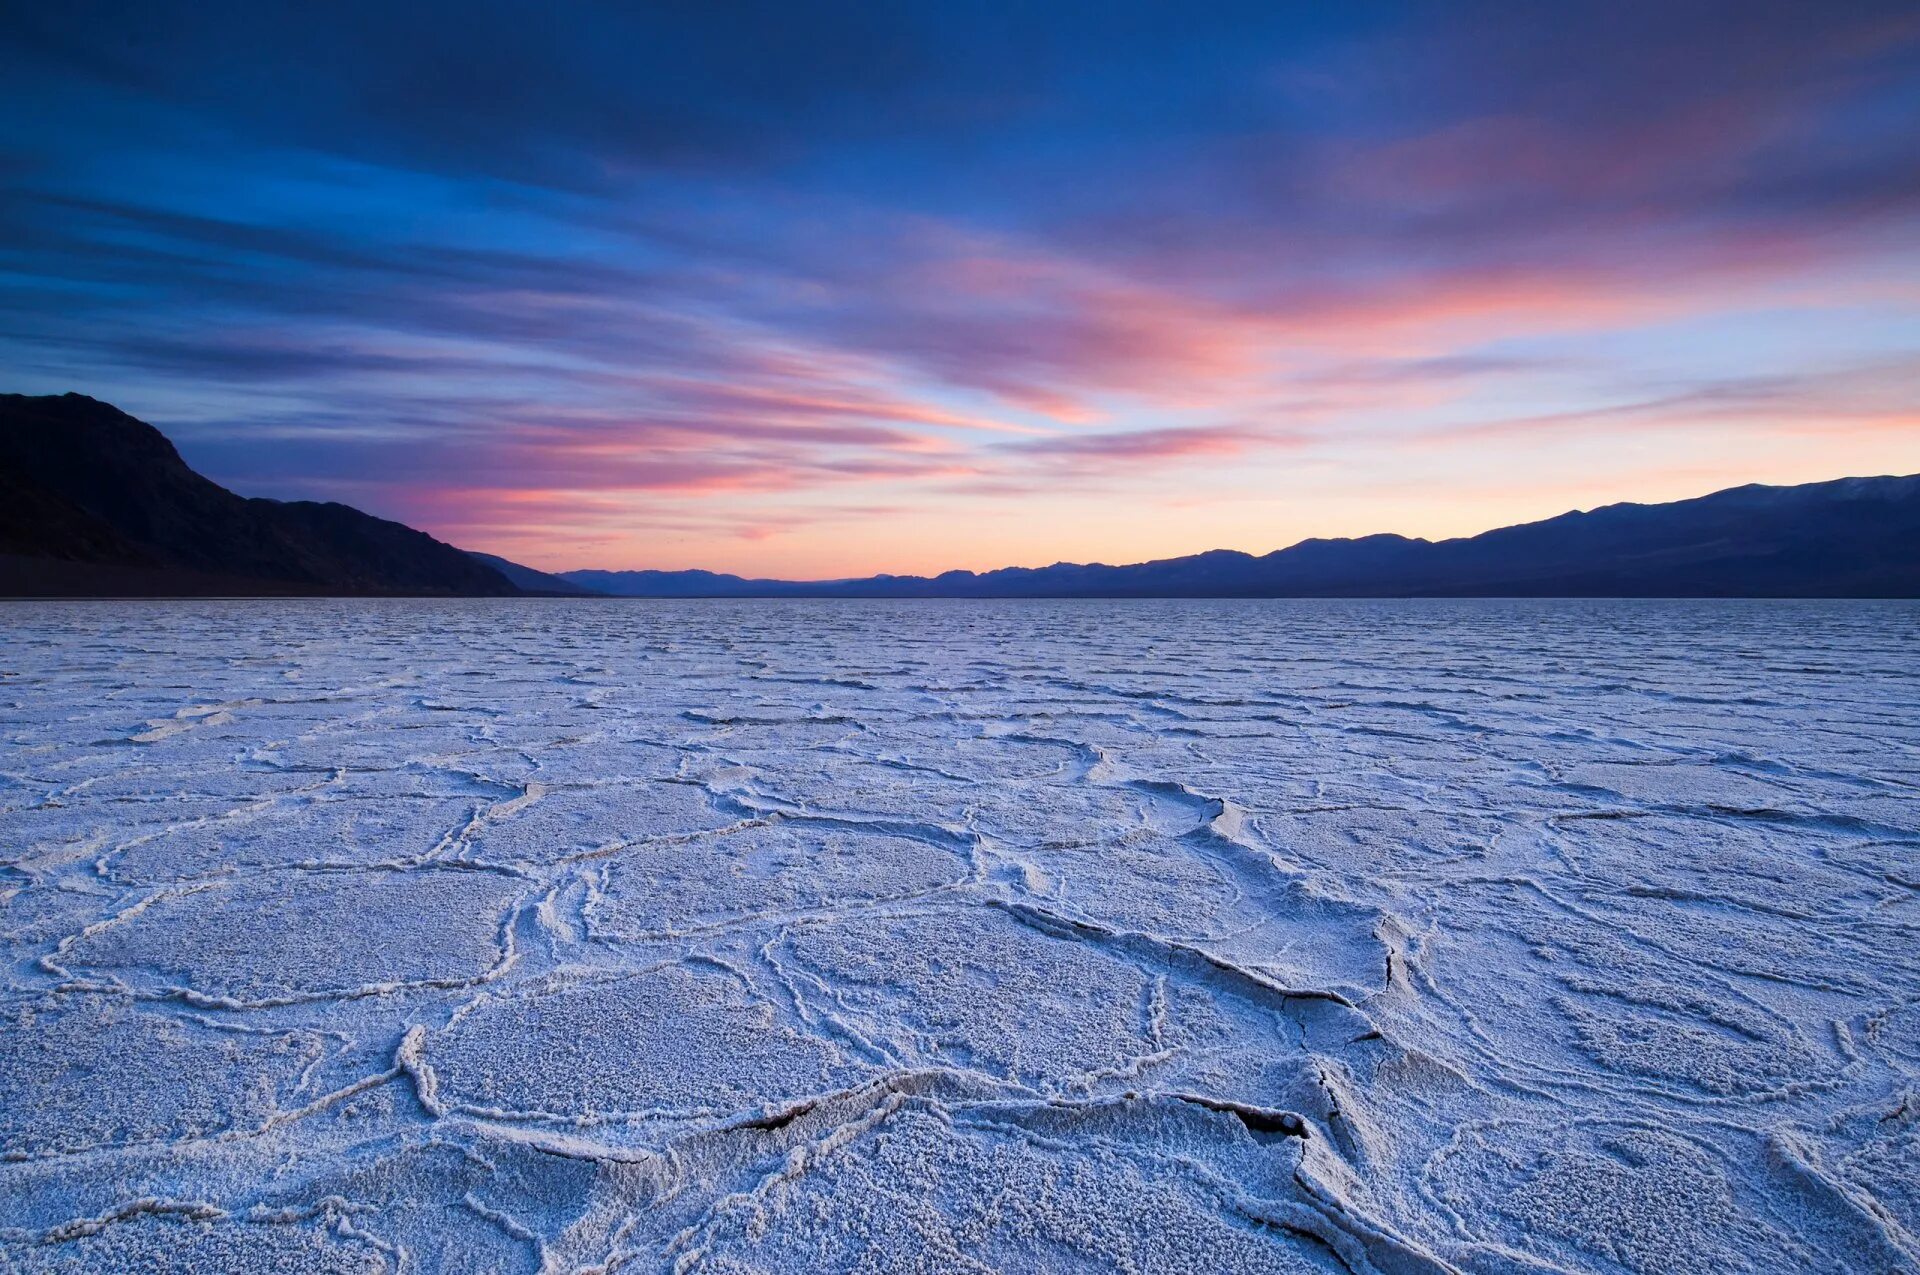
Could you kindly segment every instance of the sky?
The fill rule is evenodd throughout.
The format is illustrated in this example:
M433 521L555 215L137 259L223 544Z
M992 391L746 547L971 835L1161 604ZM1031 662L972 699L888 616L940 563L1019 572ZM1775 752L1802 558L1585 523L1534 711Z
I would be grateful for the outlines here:
M162 427L196 468L242 494L337 500L545 569L695 567L790 579L1163 557L1221 547L1263 552L1314 535L1456 535L1620 500L1670 500L1734 485L1920 471L1920 11L1910 1L1506 3L819 3L102 3L0 5L0 391L91 393Z

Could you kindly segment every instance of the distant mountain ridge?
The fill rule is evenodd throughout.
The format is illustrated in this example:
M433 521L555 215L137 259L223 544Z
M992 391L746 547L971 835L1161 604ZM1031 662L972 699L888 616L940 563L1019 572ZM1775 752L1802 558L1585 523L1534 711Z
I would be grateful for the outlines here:
M473 558L497 571L522 592L532 595L549 596L600 596L600 591L560 576L540 571L495 555L474 551L465 551Z
M753 580L701 571L570 571L562 576L609 594L655 597L1403 597L1436 596L1920 597L1920 476L1845 479L1787 487L1748 485L1664 505L1618 504L1440 542L1384 534L1352 539L1312 539L1260 556L1227 549L1131 565L1080 564L817 582Z
M0 595L112 596L301 594L510 596L520 592L500 572L413 528L334 503L242 498L193 471L160 431L106 404L76 393L59 396L0 395Z
M995 597L1406 597L1434 596L1920 597L1920 476L1845 479L1787 487L1749 485L1664 505L1619 504L1440 542L1385 534L1338 540L1312 539L1260 556L1227 549L1131 565L1084 564L811 582L750 579L704 571L578 571L548 574L490 555L462 551L415 529L335 503L243 498L195 473L160 431L108 405L79 394L36 397L0 394L0 596L418 595L485 596L609 594L632 597L990 598Z

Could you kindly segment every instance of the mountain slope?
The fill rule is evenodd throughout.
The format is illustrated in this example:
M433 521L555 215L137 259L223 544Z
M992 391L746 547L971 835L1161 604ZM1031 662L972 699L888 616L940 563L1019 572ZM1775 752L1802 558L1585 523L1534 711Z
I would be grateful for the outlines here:
M829 587L840 582L792 582L764 579L752 579L695 569L679 571L639 570L620 571L582 569L560 573L560 578L606 595L641 597L734 597L779 596Z
M522 592L535 595L564 596L599 596L601 592L560 576L540 571L495 555L469 550L467 555L498 572Z
M410 594L476 596L597 593L643 597L1612 596L1920 596L1920 476L1846 479L1791 487L1744 486L1666 505L1619 504L1439 543L1391 535L1307 541L1261 556L1226 550L1132 565L1083 564L817 582L759 580L702 571L579 571L550 575L487 555L469 554L411 528L339 504L242 498L193 472L160 432L104 403L72 394L40 397L0 394L0 595L143 596L174 594Z
M818 582L755 581L703 572L567 572L565 577L625 596L975 597L1165 596L1363 597L1368 596L1920 596L1920 476L1846 479L1791 487L1744 486L1689 500L1655 505L1619 504L1437 543L1391 535L1307 541L1261 556L1226 550L1132 565L1060 564L1046 567Z
M244 499L193 472L159 430L90 397L72 395L35 397L0 394L0 539L0 594L338 593L509 596L519 592L500 573L417 530L335 503Z

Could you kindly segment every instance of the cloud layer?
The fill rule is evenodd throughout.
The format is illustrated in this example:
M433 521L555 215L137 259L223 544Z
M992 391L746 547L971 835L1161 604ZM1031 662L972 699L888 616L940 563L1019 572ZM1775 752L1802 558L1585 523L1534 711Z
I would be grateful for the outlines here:
M76 2L1 16L0 349L15 389L107 396L168 429L206 472L247 492L336 497L541 566L687 566L810 575L1141 556L1382 528L1440 535L1610 497L1660 498L1727 483L1920 468L1920 24L1907 4L1281 5L673 5L143 6Z

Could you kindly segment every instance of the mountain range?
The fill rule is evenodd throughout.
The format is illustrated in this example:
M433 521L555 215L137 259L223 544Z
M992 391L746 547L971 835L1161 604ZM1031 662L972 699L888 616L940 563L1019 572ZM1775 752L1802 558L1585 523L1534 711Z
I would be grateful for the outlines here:
M374 517L342 504L243 498L194 472L159 430L91 397L69 394L39 397L0 394L0 594L48 596L154 596L375 594L509 596L522 592L498 571L463 552L403 524Z
M242 498L192 471L160 431L94 398L0 395L0 596L112 596L329 594L490 596L607 594L628 597L842 597L846 598L1539 596L1920 597L1920 476L1855 478L1785 487L1748 485L1666 504L1619 504L1439 542L1384 534L1351 539L1311 539L1261 556L1226 549L1131 565L1081 564L806 582L752 579L703 571L537 571L505 559L455 548L416 530L339 504Z
M698 571L570 571L563 577L600 592L625 596L1000 597L1765 596L1783 597L1920 597L1920 476L1845 479L1786 487L1747 485L1669 504L1619 504L1439 542L1387 534L1350 539L1312 539L1260 556L1227 549L1131 565L1079 564L817 582L758 580Z

